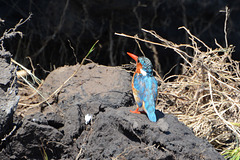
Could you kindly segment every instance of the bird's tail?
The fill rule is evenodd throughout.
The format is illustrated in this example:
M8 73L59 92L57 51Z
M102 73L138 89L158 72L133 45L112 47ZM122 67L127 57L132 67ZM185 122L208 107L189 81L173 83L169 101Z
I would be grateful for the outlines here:
M153 122L156 122L157 120L155 112L150 112L152 113L147 113L149 120Z

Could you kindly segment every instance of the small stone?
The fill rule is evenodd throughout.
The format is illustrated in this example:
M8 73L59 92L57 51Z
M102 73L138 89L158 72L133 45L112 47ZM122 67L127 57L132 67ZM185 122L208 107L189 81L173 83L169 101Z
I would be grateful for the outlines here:
M86 115L85 116L85 124L87 125L90 121L92 119L92 115L88 114Z

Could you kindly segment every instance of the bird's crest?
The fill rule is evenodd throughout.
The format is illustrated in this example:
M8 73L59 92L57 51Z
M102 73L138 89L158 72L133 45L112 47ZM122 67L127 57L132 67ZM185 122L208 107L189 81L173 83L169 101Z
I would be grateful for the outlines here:
M144 57L139 57L138 59L138 63L140 63L142 67L139 69L141 69L147 73L145 74L152 75L153 71L153 66L151 62L148 58Z

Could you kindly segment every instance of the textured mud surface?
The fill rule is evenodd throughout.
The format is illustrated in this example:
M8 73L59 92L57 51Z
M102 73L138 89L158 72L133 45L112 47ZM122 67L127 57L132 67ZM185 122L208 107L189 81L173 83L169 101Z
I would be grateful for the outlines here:
M133 114L129 112L130 108L134 104L130 86L131 80L131 75L126 71L117 67L107 67L92 63L82 66L78 73L62 88L61 92L49 100L51 107L46 104L38 106L39 110L34 110L22 119L16 118L14 122L18 127L7 140L1 143L0 159L43 159L43 155L47 155L48 159L152 159L197 159L223 159L207 141L197 138L190 129L178 121L177 118L171 115L165 115L157 110L158 123L154 123L149 121L146 115ZM54 71L47 77L43 85L40 90L46 98L53 92L76 70L78 66L65 66ZM87 125L85 122L85 114L93 115L91 120Z
M11 54L8 52L0 51L0 138L5 140L4 137L10 131L13 126L13 116L15 109L16 109L19 98L17 95L18 90L17 89L16 81L15 76L16 78L16 74L14 71L14 66L10 64L10 62Z

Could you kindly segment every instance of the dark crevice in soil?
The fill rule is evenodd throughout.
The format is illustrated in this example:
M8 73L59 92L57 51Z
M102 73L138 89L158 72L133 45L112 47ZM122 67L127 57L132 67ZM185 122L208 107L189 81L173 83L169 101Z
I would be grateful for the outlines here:
M159 149L157 150L166 151L162 148L166 148L165 145L164 145L159 142L153 142L153 145L155 145L155 148Z
M130 131L126 129L121 125L119 125L118 130L119 132L126 136L126 137L132 141L136 142L141 143L141 139L132 132L128 132Z
M104 107L103 108L101 104L99 107L99 112L97 113L104 112L105 112L105 108Z
M48 120L48 125L49 125L57 129L58 129L64 126L64 124L62 123L57 122L53 120Z

